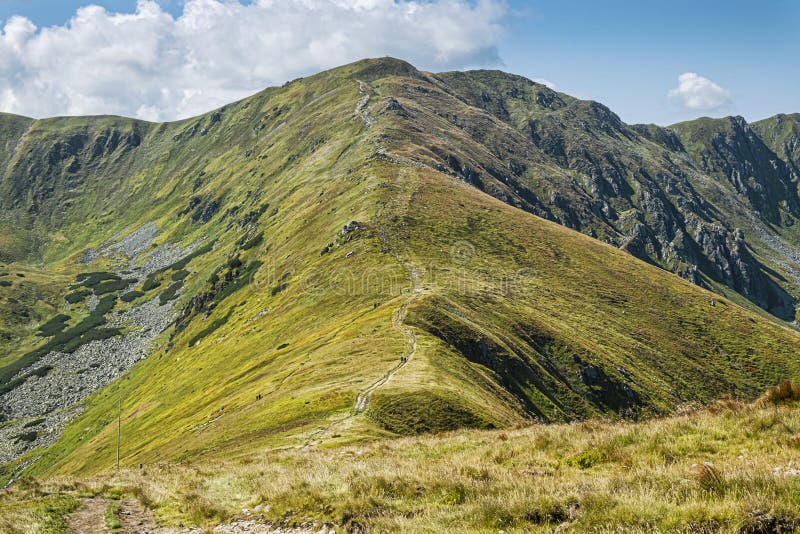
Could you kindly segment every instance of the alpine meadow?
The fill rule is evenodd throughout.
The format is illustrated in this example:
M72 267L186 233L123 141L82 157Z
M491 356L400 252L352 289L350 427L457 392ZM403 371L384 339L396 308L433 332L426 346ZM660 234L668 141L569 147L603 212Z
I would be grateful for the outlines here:
M427 73L400 59L364 59L271 88L197 117L162 124L107 115L37 119L0 113L0 479L0 531L11 532L793 532L800 528L800 411L800 339L795 314L800 293L800 115L786 114L751 123L740 117L702 118L669 126L628 124L599 102L578 99L520 76L491 69Z

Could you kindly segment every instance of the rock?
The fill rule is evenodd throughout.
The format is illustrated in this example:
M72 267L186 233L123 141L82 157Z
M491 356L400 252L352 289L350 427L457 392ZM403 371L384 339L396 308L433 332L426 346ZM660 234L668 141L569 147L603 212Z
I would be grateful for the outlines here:
M351 221L344 225L340 233L344 236L354 231L362 229L362 225L356 221Z

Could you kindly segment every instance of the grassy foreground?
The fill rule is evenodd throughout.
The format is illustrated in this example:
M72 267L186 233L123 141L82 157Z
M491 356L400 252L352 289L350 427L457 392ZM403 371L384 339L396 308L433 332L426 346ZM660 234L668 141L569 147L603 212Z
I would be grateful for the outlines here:
M0 529L4 532L63 532L65 515L74 509L79 496L129 494L155 510L157 519L165 525L196 525L208 527L236 518L247 517L278 523L329 522L348 532L548 532L557 529L578 532L794 532L800 525L800 412L795 405L751 404L723 401L708 408L639 423L592 421L573 424L536 425L515 430L469 431L381 441L330 449L287 449L225 462L150 465L86 479L69 478L27 479L0 495Z

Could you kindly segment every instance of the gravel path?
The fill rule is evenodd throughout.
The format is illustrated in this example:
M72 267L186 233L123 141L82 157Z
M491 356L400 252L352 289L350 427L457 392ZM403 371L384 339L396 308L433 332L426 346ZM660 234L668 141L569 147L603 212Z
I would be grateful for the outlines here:
M209 529L194 527L162 527L157 524L152 511L142 506L137 500L128 498L119 501L120 508L117 518L121 524L120 529L114 532L124 534L197 534L209 532ZM108 507L116 501L99 497L82 499L80 508L68 517L68 528L72 534L104 534L112 532L106 525L105 517ZM336 534L335 528L329 525L309 525L297 528L274 525L246 519L241 519L211 527L210 532L232 534Z
M355 116L363 121L366 127L369 127L377 121L372 117L369 114L368 104L370 99L370 88L364 81L358 81L359 87L359 91L362 96L357 105L354 112Z
M82 499L80 508L68 517L68 526L71 532L85 534L92 533L101 534L110 532L105 523L105 513L108 505L108 501L104 499L94 498L89 499Z

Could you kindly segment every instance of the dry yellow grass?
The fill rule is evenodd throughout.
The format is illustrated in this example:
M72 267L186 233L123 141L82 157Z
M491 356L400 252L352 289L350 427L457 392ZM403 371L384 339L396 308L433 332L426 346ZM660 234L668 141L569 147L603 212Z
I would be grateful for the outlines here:
M800 526L800 453L797 446L800 429L800 411L793 405L771 406L723 402L709 408L640 423L592 421L573 424L539 425L504 431L470 431L382 441L331 449L288 449L221 462L150 465L86 479L60 478L24 482L3 495L0 513L8 525L20 520L22 508L31 516L41 511L35 498L51 499L121 490L149 505L165 525L210 525L246 515L243 510L268 505L260 514L263 520L279 522L330 521L345 530L363 527L370 532L549 532L556 528L576 532L791 532Z

